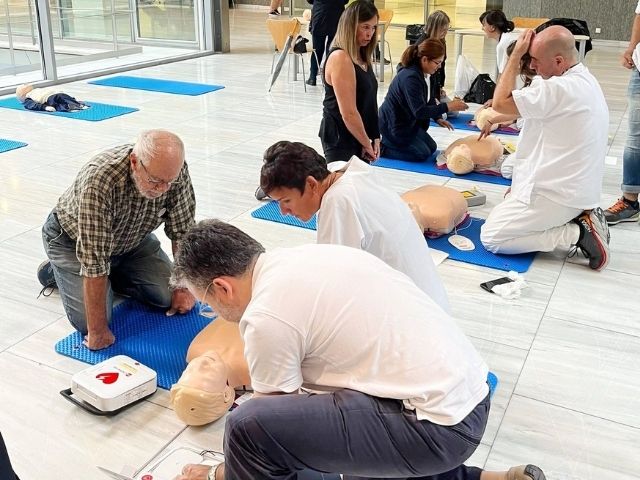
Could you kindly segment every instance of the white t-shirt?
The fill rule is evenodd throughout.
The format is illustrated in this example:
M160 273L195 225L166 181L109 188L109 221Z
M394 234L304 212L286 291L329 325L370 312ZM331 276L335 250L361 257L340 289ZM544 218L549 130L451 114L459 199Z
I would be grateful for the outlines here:
M640 70L640 43L638 43L635 47L635 49L632 55L632 59L636 68L636 69ZM639 0L635 10L635 14L638 15L640 14L640 2Z
M536 76L529 87L512 92L515 103L524 121L520 136L513 175L511 195L528 205L533 194L539 194L559 204L572 208L591 209L599 205L607 145L609 118L608 108L600 86L595 78L583 64L579 63L562 75L546 79Z
M498 72L502 74L506 66L509 57L507 54L507 49L509 45L513 42L517 40L520 34L514 32L502 33L496 48L497 64Z
M488 393L486 364L453 319L407 277L366 252L342 246L310 244L292 248L275 249L260 256L253 271L251 300L239 324L254 390L262 393L295 392L302 386L321 390L352 389L373 396L403 400L407 408L416 410L417 418L443 425L455 425L465 418Z
M384 187L374 172L374 167L370 166L356 157L352 157L345 167L346 171L324 194L317 216L317 243L344 245L364 250L378 257L394 268L408 275L416 284L446 311L451 312L444 286L438 274L426 241L409 207L398 194Z

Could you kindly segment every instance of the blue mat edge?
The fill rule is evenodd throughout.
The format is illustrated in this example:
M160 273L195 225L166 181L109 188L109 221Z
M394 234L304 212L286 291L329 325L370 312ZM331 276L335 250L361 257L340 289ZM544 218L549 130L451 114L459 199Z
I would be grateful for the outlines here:
M169 80L150 77L139 77L122 75L120 76L115 76L94 80L86 82L93 85L106 86L116 88L123 88L146 91L151 91L161 93L190 96L197 96L217 91L225 88L225 85L205 84L193 82L188 82L177 80ZM201 87L201 91L187 92L170 91L148 88L142 88L138 86L115 85L108 82L114 79L125 79L146 80L150 82L165 82L168 84L178 84L196 86Z
M255 209L251 213L251 217L258 219L291 226L302 228L309 230L317 231L316 214L308 222L304 222L292 216L280 214L279 218L269 214L263 213L268 211L271 208L278 208L277 202L273 200Z
M0 142L5 142L5 143L7 147L8 148L0 149L0 153L3 153L28 146L28 143L13 140L5 139L0 139Z
M447 120L453 125L454 129L456 129L480 133L480 129L475 126L468 125L468 121L473 120L475 114L467 113L461 113L456 117ZM506 135L511 136L519 136L519 132L515 132L507 131L502 129L498 129L492 132L494 134ZM432 118L433 126L440 128L445 128L438 125ZM460 120L461 115L464 118L469 118L467 122Z
M78 120L95 122L102 121L139 111L139 108L119 105L109 104L98 102L85 102L88 106L108 107L117 110L114 114L97 118L84 118L82 114L88 110L81 110L74 112L53 112L30 110L23 108L15 96L0 99L0 108L4 108L13 110L31 112L33 113L66 118L70 118Z

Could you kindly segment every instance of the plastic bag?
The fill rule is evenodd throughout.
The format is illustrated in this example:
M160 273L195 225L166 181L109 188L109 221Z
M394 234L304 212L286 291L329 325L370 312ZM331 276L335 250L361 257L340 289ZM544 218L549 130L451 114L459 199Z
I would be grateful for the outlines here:
M471 85L479 74L479 72L466 56L460 55L457 60L456 67L454 87L454 96L462 98L469 92Z

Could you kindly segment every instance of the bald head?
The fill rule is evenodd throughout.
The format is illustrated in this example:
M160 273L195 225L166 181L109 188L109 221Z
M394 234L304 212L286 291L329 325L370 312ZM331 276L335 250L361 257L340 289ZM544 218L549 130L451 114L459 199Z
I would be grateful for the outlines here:
M530 66L540 75L544 78L561 75L578 62L578 52L575 46L575 40L573 35L569 30L561 26L555 25L547 28L536 34L533 39L530 46L529 53L532 58Z

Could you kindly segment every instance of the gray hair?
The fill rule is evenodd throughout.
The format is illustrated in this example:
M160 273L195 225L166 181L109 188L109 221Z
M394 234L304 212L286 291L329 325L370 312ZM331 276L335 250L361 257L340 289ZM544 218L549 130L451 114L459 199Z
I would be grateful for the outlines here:
M211 281L222 276L239 277L248 272L255 259L265 251L264 247L254 239L236 227L216 219L207 219L199 222L191 227L180 241L175 260L171 284L175 286L183 286L187 283L200 290L205 290Z
M168 150L180 155L181 160L184 160L184 145L181 139L173 133L166 130L158 129L140 131L133 148L133 152L140 161L146 165L153 159L158 158L162 150Z

